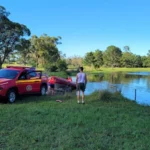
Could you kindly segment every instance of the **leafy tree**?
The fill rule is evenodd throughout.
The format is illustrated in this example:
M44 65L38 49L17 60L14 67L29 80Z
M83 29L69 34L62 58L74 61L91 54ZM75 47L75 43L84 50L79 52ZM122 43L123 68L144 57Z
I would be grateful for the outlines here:
M142 61L141 56L137 55L134 54L133 59L133 67L142 67Z
M123 53L121 59L121 63L122 67L132 67L133 65L133 57L134 57L132 53L127 51L126 51L124 52Z
M35 36L34 37L33 35L30 41L31 41L31 54L30 54L33 59L34 59L36 63L36 67L40 67L38 66L40 65L47 68L46 66L57 66L57 61L61 58L60 53L57 47L57 44L60 44L59 40L62 38L58 37L52 37L48 36L45 34L39 37Z
M94 63L94 58L95 60L94 53L93 52L90 52L86 53L86 54L84 58L84 64L90 66L92 66Z
M134 53L128 52L124 52L122 56L121 61L123 67L130 67L128 68L137 67L142 67L142 61L141 56L133 54Z
M122 55L122 51L120 50L121 49L115 46L110 46L108 47L107 48L104 53L103 58L105 66L118 67L120 66L120 60Z
M29 59L31 59L30 56L30 50L31 52L30 45L30 41L25 39L21 39L20 44L21 45L18 45L16 49L18 50L18 54L17 52L19 59L20 63L24 63L22 64L27 65L29 63Z
M124 46L123 50L126 52L130 52L130 47L128 46Z
M150 50L148 50L146 64L147 62L146 66L149 67L150 67Z
M15 51L16 46L20 43L20 39L25 35L30 35L30 30L24 25L14 22L12 22L12 21L8 19L9 12L7 12L5 8L2 6L0 6L0 68L2 68L2 65L7 57L9 57L9 55Z
M141 56L142 66L143 67L150 67L150 50L148 50L147 56Z
M46 71L47 71L50 72L48 71L52 72L56 72L58 68L56 65L48 63L48 64L44 66L46 67L44 67Z
M79 56L74 55L74 56L67 58L66 61L67 64L77 68L78 67L83 65L83 58Z
M94 53L94 67L97 68L101 67L103 64L103 52L97 49Z
M141 56L142 63L142 67L150 67L150 62L147 56Z
M150 50L148 50L147 56L150 57Z
M15 52L9 54L9 56L5 59L4 63L5 63L9 64L14 63L18 60L17 51L13 51Z
M67 65L72 65L72 60L69 56L69 58L66 58L66 61Z
M64 59L60 59L58 62L57 66L59 71L66 71L67 67L67 64L65 60Z

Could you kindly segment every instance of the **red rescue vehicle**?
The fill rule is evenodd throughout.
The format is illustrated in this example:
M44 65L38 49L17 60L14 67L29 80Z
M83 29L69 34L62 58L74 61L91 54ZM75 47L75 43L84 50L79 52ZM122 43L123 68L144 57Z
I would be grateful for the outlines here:
M1 69L0 72L0 101L3 97L4 98L8 100L8 102L13 103L16 99L17 95L32 94L36 94L45 95L47 91L48 83L48 78L47 76L42 74L42 71L38 70L34 70L36 69L32 67L11 66L7 66L7 68Z

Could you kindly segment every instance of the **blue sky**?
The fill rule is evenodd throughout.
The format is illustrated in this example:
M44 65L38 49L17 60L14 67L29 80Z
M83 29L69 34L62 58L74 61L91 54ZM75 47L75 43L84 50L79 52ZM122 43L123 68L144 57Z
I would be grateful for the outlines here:
M125 45L130 46L131 52L140 55L146 55L150 47L150 10L149 12L150 0L1 0L0 5L4 6L11 14L9 17L12 20L26 25L31 31L32 35L41 36L44 32L50 36L62 36L62 41L61 39L62 45L58 46L59 50L66 54L67 57L75 55L84 56L86 52L93 51L97 49L104 50L110 45L114 45L120 47L122 50Z

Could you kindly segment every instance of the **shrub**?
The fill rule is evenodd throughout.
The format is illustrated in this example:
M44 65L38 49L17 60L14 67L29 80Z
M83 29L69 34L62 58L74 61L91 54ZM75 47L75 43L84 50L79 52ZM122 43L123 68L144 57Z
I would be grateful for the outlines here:
M59 60L57 64L58 70L61 71L66 71L67 69L67 64L65 60Z
M113 93L110 92L106 90L102 90L104 91L100 91L99 94L99 100L103 101L107 101L105 102L110 101L111 101L113 97Z
M128 99L124 97L121 93L117 91L118 92L111 92L107 90L101 90L103 91L99 91L98 98L98 100L107 102L114 101L122 101L123 100L124 101Z
M56 65L54 65L48 64L44 67L46 71L55 72L56 72L57 68L58 69Z

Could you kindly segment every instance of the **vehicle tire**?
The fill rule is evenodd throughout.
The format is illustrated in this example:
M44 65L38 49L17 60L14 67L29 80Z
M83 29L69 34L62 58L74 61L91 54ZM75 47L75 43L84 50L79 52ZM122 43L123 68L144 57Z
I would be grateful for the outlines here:
M7 101L10 103L14 103L17 97L17 94L15 90L13 89L12 89L8 91L7 96Z
M40 92L40 94L41 96L46 95L47 89L48 88L44 85L41 85Z

